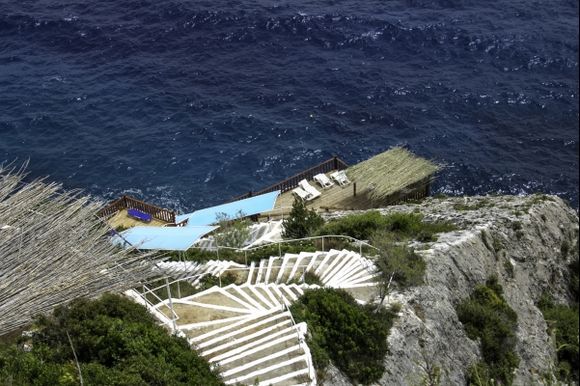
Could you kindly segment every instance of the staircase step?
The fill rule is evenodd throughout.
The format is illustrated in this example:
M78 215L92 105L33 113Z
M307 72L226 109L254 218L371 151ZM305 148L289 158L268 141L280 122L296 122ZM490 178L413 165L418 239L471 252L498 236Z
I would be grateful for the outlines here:
M293 340L297 341L296 328L292 326L290 320L290 324L286 323L280 323L275 329L265 336L253 336L251 340L242 342L244 344L238 345L234 345L226 349L221 347L219 350L214 350L210 353L202 352L202 355L208 359L210 363L217 362L223 367L230 363L241 360L243 362L251 355L262 351L286 341Z
M284 376L291 373L300 371L307 367L306 364L306 359L304 355L292 358L291 358L283 362L272 365L268 367L259 369L247 374L226 380L225 384L233 384L244 381L248 382L252 382L256 379L272 379L272 376ZM263 383L264 385L272 383Z
M265 276L263 280L263 283L269 283L271 276L272 267L275 263L275 259L276 259L274 256L270 256L267 260L267 268Z
M285 283L289 281L290 275L293 269L296 264L298 257L298 256L294 257L289 257L287 261L283 271L279 274L279 279L278 283Z
M278 312L263 314L256 316L252 316L247 318L213 330L205 332L191 338L190 342L194 344L201 349L214 347L221 344L226 340L241 334L251 334L263 328L273 326L287 319L290 316L285 312Z

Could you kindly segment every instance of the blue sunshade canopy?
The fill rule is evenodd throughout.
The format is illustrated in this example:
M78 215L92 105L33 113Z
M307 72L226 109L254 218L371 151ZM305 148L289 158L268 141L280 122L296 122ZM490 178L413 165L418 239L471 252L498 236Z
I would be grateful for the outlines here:
M188 221L186 225L187 228L197 226L215 224L220 214L224 214L232 219L236 218L240 212L245 216L250 216L266 212L273 210L280 191L272 192L245 199L213 207L203 209L186 214L176 216L176 222L179 223L187 219Z
M186 251L200 238L216 229L216 226L202 226L180 227L156 227L138 226L129 229L121 233L122 237L116 236L114 242L126 245L125 241L129 243L134 247L138 249L149 250Z

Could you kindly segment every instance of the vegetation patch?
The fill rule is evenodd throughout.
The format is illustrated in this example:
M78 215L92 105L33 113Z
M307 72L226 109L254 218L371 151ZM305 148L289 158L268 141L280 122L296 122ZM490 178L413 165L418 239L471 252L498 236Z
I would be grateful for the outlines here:
M580 285L579 276L580 267L578 255L578 244L576 244L576 257L569 265L569 289L573 299L576 304L578 304L580 299L579 288Z
M476 385L486 385L492 378L497 383L510 385L513 380L513 370L519 365L519 359L515 352L517 320L517 315L507 303L503 297L503 290L496 277L492 277L487 280L485 285L478 285L468 299L460 303L456 309L459 319L463 324L469 339L479 340L483 360L475 364L470 369L468 383Z
M214 234L214 238L216 245L229 247L240 248L244 246L244 244L248 239L250 235L250 221L246 218L244 213L240 211L233 217L229 216L225 213L218 213L216 216L216 223L219 227L219 231Z
M165 279L157 279L148 283L147 284L147 288L138 288L142 291L153 290L150 292L146 292L145 296L148 301L153 304L156 304L163 300L168 299L171 292L171 298L180 298L192 295L199 291L188 282L183 280L178 282L170 280L166 281Z
M98 300L77 299L70 306L57 308L52 315L38 318L35 323L35 332L31 337L21 338L15 343L0 345L0 383L18 385L80 385L80 373L86 385L223 385L217 374L211 371L208 363L191 350L186 340L168 334L166 330L159 326L145 308L117 295L105 294Z
M446 222L425 222L422 215L418 213L407 213L397 212L386 215L382 215L377 211L370 211L365 213L346 216L335 220L330 221L321 228L317 233L321 235L330 235L334 234L347 235L362 240L367 240L378 231L384 232L383 236L395 241L402 241L412 239L416 239L420 241L434 241L436 233L448 232L458 229L453 224Z
M316 213L313 209L307 209L305 203L301 200L295 198L290 214L283 222L283 237L290 239L297 239L311 236L325 223L321 216Z
M304 273L304 283L310 285L316 285L323 286L323 284L319 277L315 273L311 271L308 271Z
M545 294L541 299L538 305L543 314L548 326L548 332L553 338L556 347L558 362L557 374L560 381L571 384L578 384L579 378L579 369L580 365L579 358L579 308L577 303L573 306L559 304L555 304L551 296Z
M464 203L455 203L453 206L454 209L458 211L465 211L478 210L482 208L487 207L493 206L493 203L489 202L491 201L487 199L482 199L470 204Z
M390 243L381 239L377 236L372 243L378 246L381 250L376 262L377 266L386 279L392 275L393 279L399 287L406 288L422 284L426 268L426 264L423 258L412 250L404 245Z
M510 260L508 259L510 258L506 258L504 261L504 268L506 272L510 278L514 278L514 266Z
M308 324L309 334L307 341L312 354L314 365L322 379L325 369L330 361L354 382L365 384L375 382L380 379L384 371L383 360L388 351L387 342L387 337L395 316L394 312L382 308L374 309L369 306L361 306L346 291L333 289L307 290L302 297L290 308L296 322L304 322Z
M317 247L313 241L300 241L289 243L272 244L246 251L242 250L220 249L219 256L219 260L231 260L235 262L244 264L247 260L248 264L253 261L257 262L262 259L266 259L272 256L276 256L287 253L312 252L316 251ZM205 262L211 260L217 260L218 258L216 251L204 250L197 248L190 248L192 249L180 253L174 252L170 254L169 261L188 261Z

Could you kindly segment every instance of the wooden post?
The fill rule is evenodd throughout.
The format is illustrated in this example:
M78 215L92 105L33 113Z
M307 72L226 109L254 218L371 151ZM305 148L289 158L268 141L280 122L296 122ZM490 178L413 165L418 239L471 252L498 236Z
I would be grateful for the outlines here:
M356 182L353 182L353 195L355 198L357 193L356 188Z

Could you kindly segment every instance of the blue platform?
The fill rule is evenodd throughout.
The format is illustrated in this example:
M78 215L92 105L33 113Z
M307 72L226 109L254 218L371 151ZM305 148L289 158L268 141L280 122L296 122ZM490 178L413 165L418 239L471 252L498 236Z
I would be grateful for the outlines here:
M187 219L186 227L216 224L219 213L223 213L232 219L236 218L240 212L245 216L250 216L265 212L271 211L275 207L276 200L281 191L272 192L233 202L199 210L191 213L176 216L176 223L180 223Z
M134 247L143 250L155 250L184 251L190 248L200 238L218 228L214 226L167 227L158 227L138 226L129 229L120 233L121 237L117 235L113 238L115 243L123 245L127 247L127 242Z

